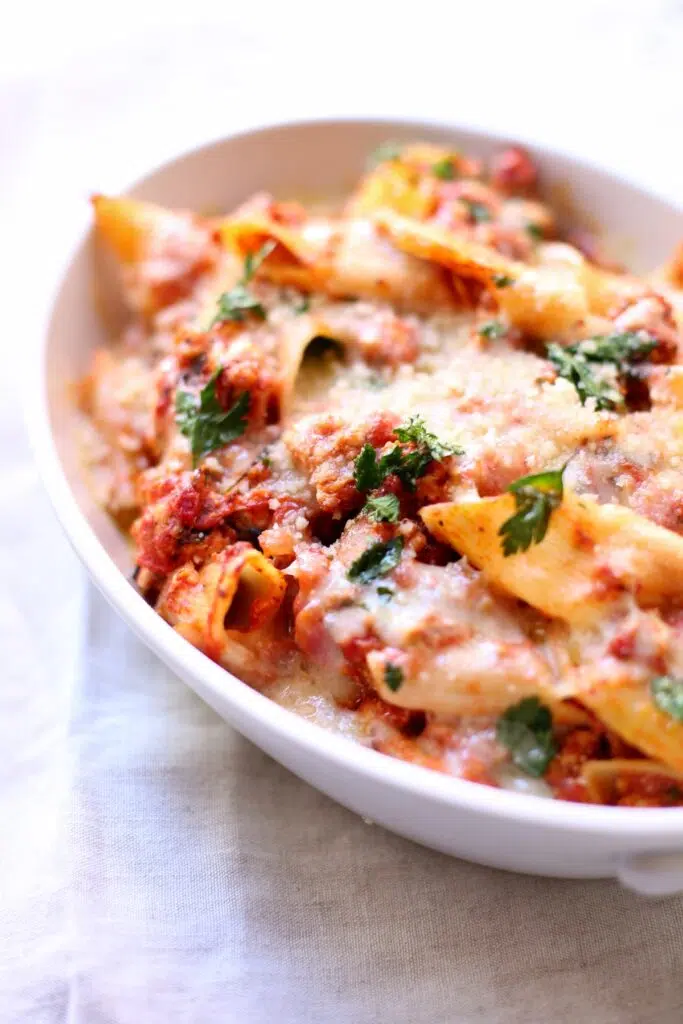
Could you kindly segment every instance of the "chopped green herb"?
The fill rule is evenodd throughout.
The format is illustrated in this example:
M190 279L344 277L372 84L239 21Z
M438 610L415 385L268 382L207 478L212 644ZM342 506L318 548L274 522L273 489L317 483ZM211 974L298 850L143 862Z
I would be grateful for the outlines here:
M496 728L497 740L510 751L513 763L524 772L535 777L541 777L545 772L550 762L557 752L552 733L552 718L550 710L535 697L529 697L508 708L498 720Z
M613 410L623 404L623 396L618 388L596 374L596 365L613 365L619 378L628 374L632 364L646 357L656 346L656 340L636 332L623 332L594 337L568 346L550 344L547 349L547 357L556 369L558 376L571 381L583 405L589 399L594 399L596 410Z
M492 281L497 288L503 288L511 286L514 284L514 278L508 275L501 273L497 273L492 275Z
M376 489L388 475L395 474L411 491L415 488L417 480L424 474L431 461L440 461L448 456L462 454L462 449L450 443L443 443L433 434L427 431L424 421L421 417L412 417L404 427L397 427L394 431L395 436L403 443L411 443L415 445L415 450L405 451L397 444L378 460L374 448L366 443L355 461L354 479L357 489L364 492Z
M397 537L387 542L377 542L366 549L353 563L347 572L347 576L349 580L363 584L370 583L375 579L392 571L399 564L404 546L403 537Z
M414 491L418 480L423 476L434 457L433 453L425 446L420 446L412 451L405 452L397 445L380 459L380 467L386 475L393 474L397 476L408 490Z
M658 708L677 721L683 722L683 679L667 676L659 676L652 680L650 687L653 700Z
M401 442L413 442L418 446L425 448L433 460L439 461L451 455L461 455L464 451L459 447L451 443L443 443L432 433L427 430L424 420L418 416L412 416L404 427L395 428L394 433Z
M498 340L506 335L507 331L506 325L500 321L493 320L485 323L479 329L479 334L488 340Z
M398 143L391 141L387 141L375 149L371 154L368 160L368 167L371 169L382 163L394 161L400 159L401 153L401 148Z
M218 309L211 326L221 322L229 321L242 322L250 314L261 320L266 319L266 312L261 302L257 299L242 284L237 284L229 291L221 295L218 302Z
M213 320L212 325L225 321L232 321L243 322L248 314L262 320L266 318L266 312L261 302L252 295L248 287L259 267L275 247L276 243L272 240L263 244L257 252L248 254L245 259L243 275L239 282L231 289L221 295L218 301L218 310Z
M470 218L476 223L481 223L490 221L492 219L490 210L482 203L461 198L461 202L466 205Z
M394 596L394 592L392 588L385 586L381 585L377 587L376 592L377 595L380 599L382 604L388 603Z
M544 539L552 512L561 503L563 495L563 477L564 467L559 470L545 472L520 478L506 489L515 496L517 512L502 524L498 532L503 539L503 552L506 557L525 551L533 544L539 543Z
M372 519L378 522L383 522L397 523L399 518L400 506L398 498L392 494L388 494L369 498L361 511L365 513Z
M617 332L606 335L593 337L568 347L575 352L579 352L589 361L600 363L613 363L618 366L626 362L637 362L650 354L657 344L656 340L649 336L636 332Z
M526 226L526 231L530 238L535 241L541 241L544 237L544 232L540 225L529 221Z
M409 490L414 490L418 479L423 476L432 459L432 455L426 448L420 447L413 451L405 452L397 445L383 456L379 462L380 471L383 475L382 479L391 474L396 475Z
M456 175L455 163L451 157L444 157L431 166L433 174L438 178L445 181L451 181L455 179Z
M304 295L294 304L293 309L296 314L302 314L308 312L310 309L311 301L310 296Z
M243 284L249 284L265 259L272 253L276 246L276 242L271 239L262 245L257 251L248 253L245 258L244 265L244 271L242 281Z
M218 401L216 393L216 382L223 369L219 367L198 395L192 392L178 390L176 394L176 422L181 433L189 439L193 460L193 469L197 466L200 459L212 451L229 443L244 433L247 425L246 415L250 405L250 392L243 392L229 410L225 411Z
M271 468L273 463L269 453L269 448L265 447L260 454L260 460L262 464L265 468Z
M385 666L384 677L384 681L389 690L395 692L399 690L404 680L404 675L403 671L400 667L388 662Z
M362 492L370 491L378 488L384 478L380 470L375 450L372 445L366 443L355 461L354 470L354 480L356 488Z
M398 444L379 459L378 467L382 481L389 475L396 475L409 490L414 490L418 479L423 475L432 459L430 454L423 448L405 452Z
M564 347L556 344L550 344L547 349L547 357L556 369L558 377L568 380L575 389L583 406L589 398L594 400L596 411L613 410L623 403L623 399L620 391L606 380L596 377L593 369L582 354L569 351L575 346Z

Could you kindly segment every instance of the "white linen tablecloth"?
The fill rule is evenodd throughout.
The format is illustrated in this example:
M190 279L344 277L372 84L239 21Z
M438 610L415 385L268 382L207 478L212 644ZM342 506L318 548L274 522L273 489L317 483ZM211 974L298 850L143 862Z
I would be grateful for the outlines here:
M56 258L89 190L116 188L173 152L253 121L284 116L381 112L451 118L550 143L627 171L647 184L682 199L680 51L683 17L681 3L602 0L561 5L526 2L412 6L271 4L202 21L205 4L171 17L163 31L148 7L125 0L107 14L73 1L44 9L24 4L0 37L0 180L3 373L0 377L0 638L4 669L0 702L0 1024L301 1024L587 1022L594 1024L680 1024L683 1019L683 898L647 902L608 882L565 882L521 877L480 868L427 851L362 822L292 776L235 733L148 653L88 584L53 519L30 458L20 411L21 394L33 385L22 370ZM107 34L117 45L87 54L107 20ZM129 26L137 22L148 32L132 38Z

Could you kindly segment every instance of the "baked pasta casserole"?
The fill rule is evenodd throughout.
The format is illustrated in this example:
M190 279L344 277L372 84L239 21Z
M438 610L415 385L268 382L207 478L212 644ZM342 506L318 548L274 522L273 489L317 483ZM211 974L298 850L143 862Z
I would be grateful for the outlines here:
M510 146L485 163L448 147L413 144L381 146L344 202L307 206L259 192L230 214L205 216L129 198L93 197L96 235L115 258L130 322L116 343L96 351L88 377L79 384L87 471L98 498L133 541L136 587L170 627L230 672L280 703L381 752L461 778L578 801L634 806L683 807L683 251L644 279L605 258L596 236L561 222L538 192L537 169L526 151Z

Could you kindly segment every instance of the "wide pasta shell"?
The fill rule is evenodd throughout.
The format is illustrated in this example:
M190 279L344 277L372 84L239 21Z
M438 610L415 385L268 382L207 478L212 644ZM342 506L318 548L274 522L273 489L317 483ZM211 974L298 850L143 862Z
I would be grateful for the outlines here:
M165 208L149 202L125 197L109 197L99 194L92 197L96 230L123 264L133 264L148 256L152 250L162 251L167 243L175 237L182 241L189 228L197 218L192 214Z
M222 241L226 248L243 260L250 254L256 253L265 243L271 241L276 243L275 248L261 265L257 273L264 278L284 286L291 286L307 291L322 288L330 272L336 229L335 222L326 218L311 218L300 226L292 227L277 221L265 211L257 209L251 211L247 208L243 213L239 211L234 215L222 221L219 228Z
M114 257L119 270L124 301L131 311L149 315L188 297L196 283L215 266L218 251L211 222L188 211L168 209L139 199L95 195L92 200L97 233Z
M394 302L402 308L422 312L455 308L458 304L442 268L417 259L389 243L370 219L355 218L338 221L332 218L311 217L295 227L282 224L262 211L238 213L223 222L220 229L224 245L241 259L257 251L265 242L274 241L277 245L258 269L259 276L279 285L290 286L306 291L320 291L332 297L343 298L352 297Z
M169 212L153 204L123 197L109 197L102 195L95 195L92 200L97 231L108 244L123 263L131 263L142 257L150 237L156 232L162 230L163 221Z

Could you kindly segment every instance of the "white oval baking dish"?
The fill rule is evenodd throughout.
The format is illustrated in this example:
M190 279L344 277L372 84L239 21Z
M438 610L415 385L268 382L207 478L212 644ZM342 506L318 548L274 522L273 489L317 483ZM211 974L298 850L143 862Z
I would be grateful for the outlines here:
M566 803L482 786L400 762L332 734L269 701L190 646L155 614L128 582L132 559L125 541L88 493L79 464L69 384L85 372L91 350L106 338L94 301L92 237L88 232L73 252L66 252L57 290L29 376L38 383L29 397L28 420L36 457L52 502L75 549L105 597L150 647L229 723L297 775L367 819L435 849L495 867L559 877L617 877L636 891L659 895L683 890L683 811L596 807ZM132 194L167 204L202 209L228 209L259 188L281 195L337 194L347 190L359 173L368 152L385 139L446 140L484 157L505 141L479 132L420 122L351 120L304 122L260 128L207 145L158 168L129 190ZM533 148L547 187L565 194L568 185L581 213L601 224L607 238L629 246L630 263L637 269L656 266L683 235L683 214L670 204L645 193L633 185L567 157Z

